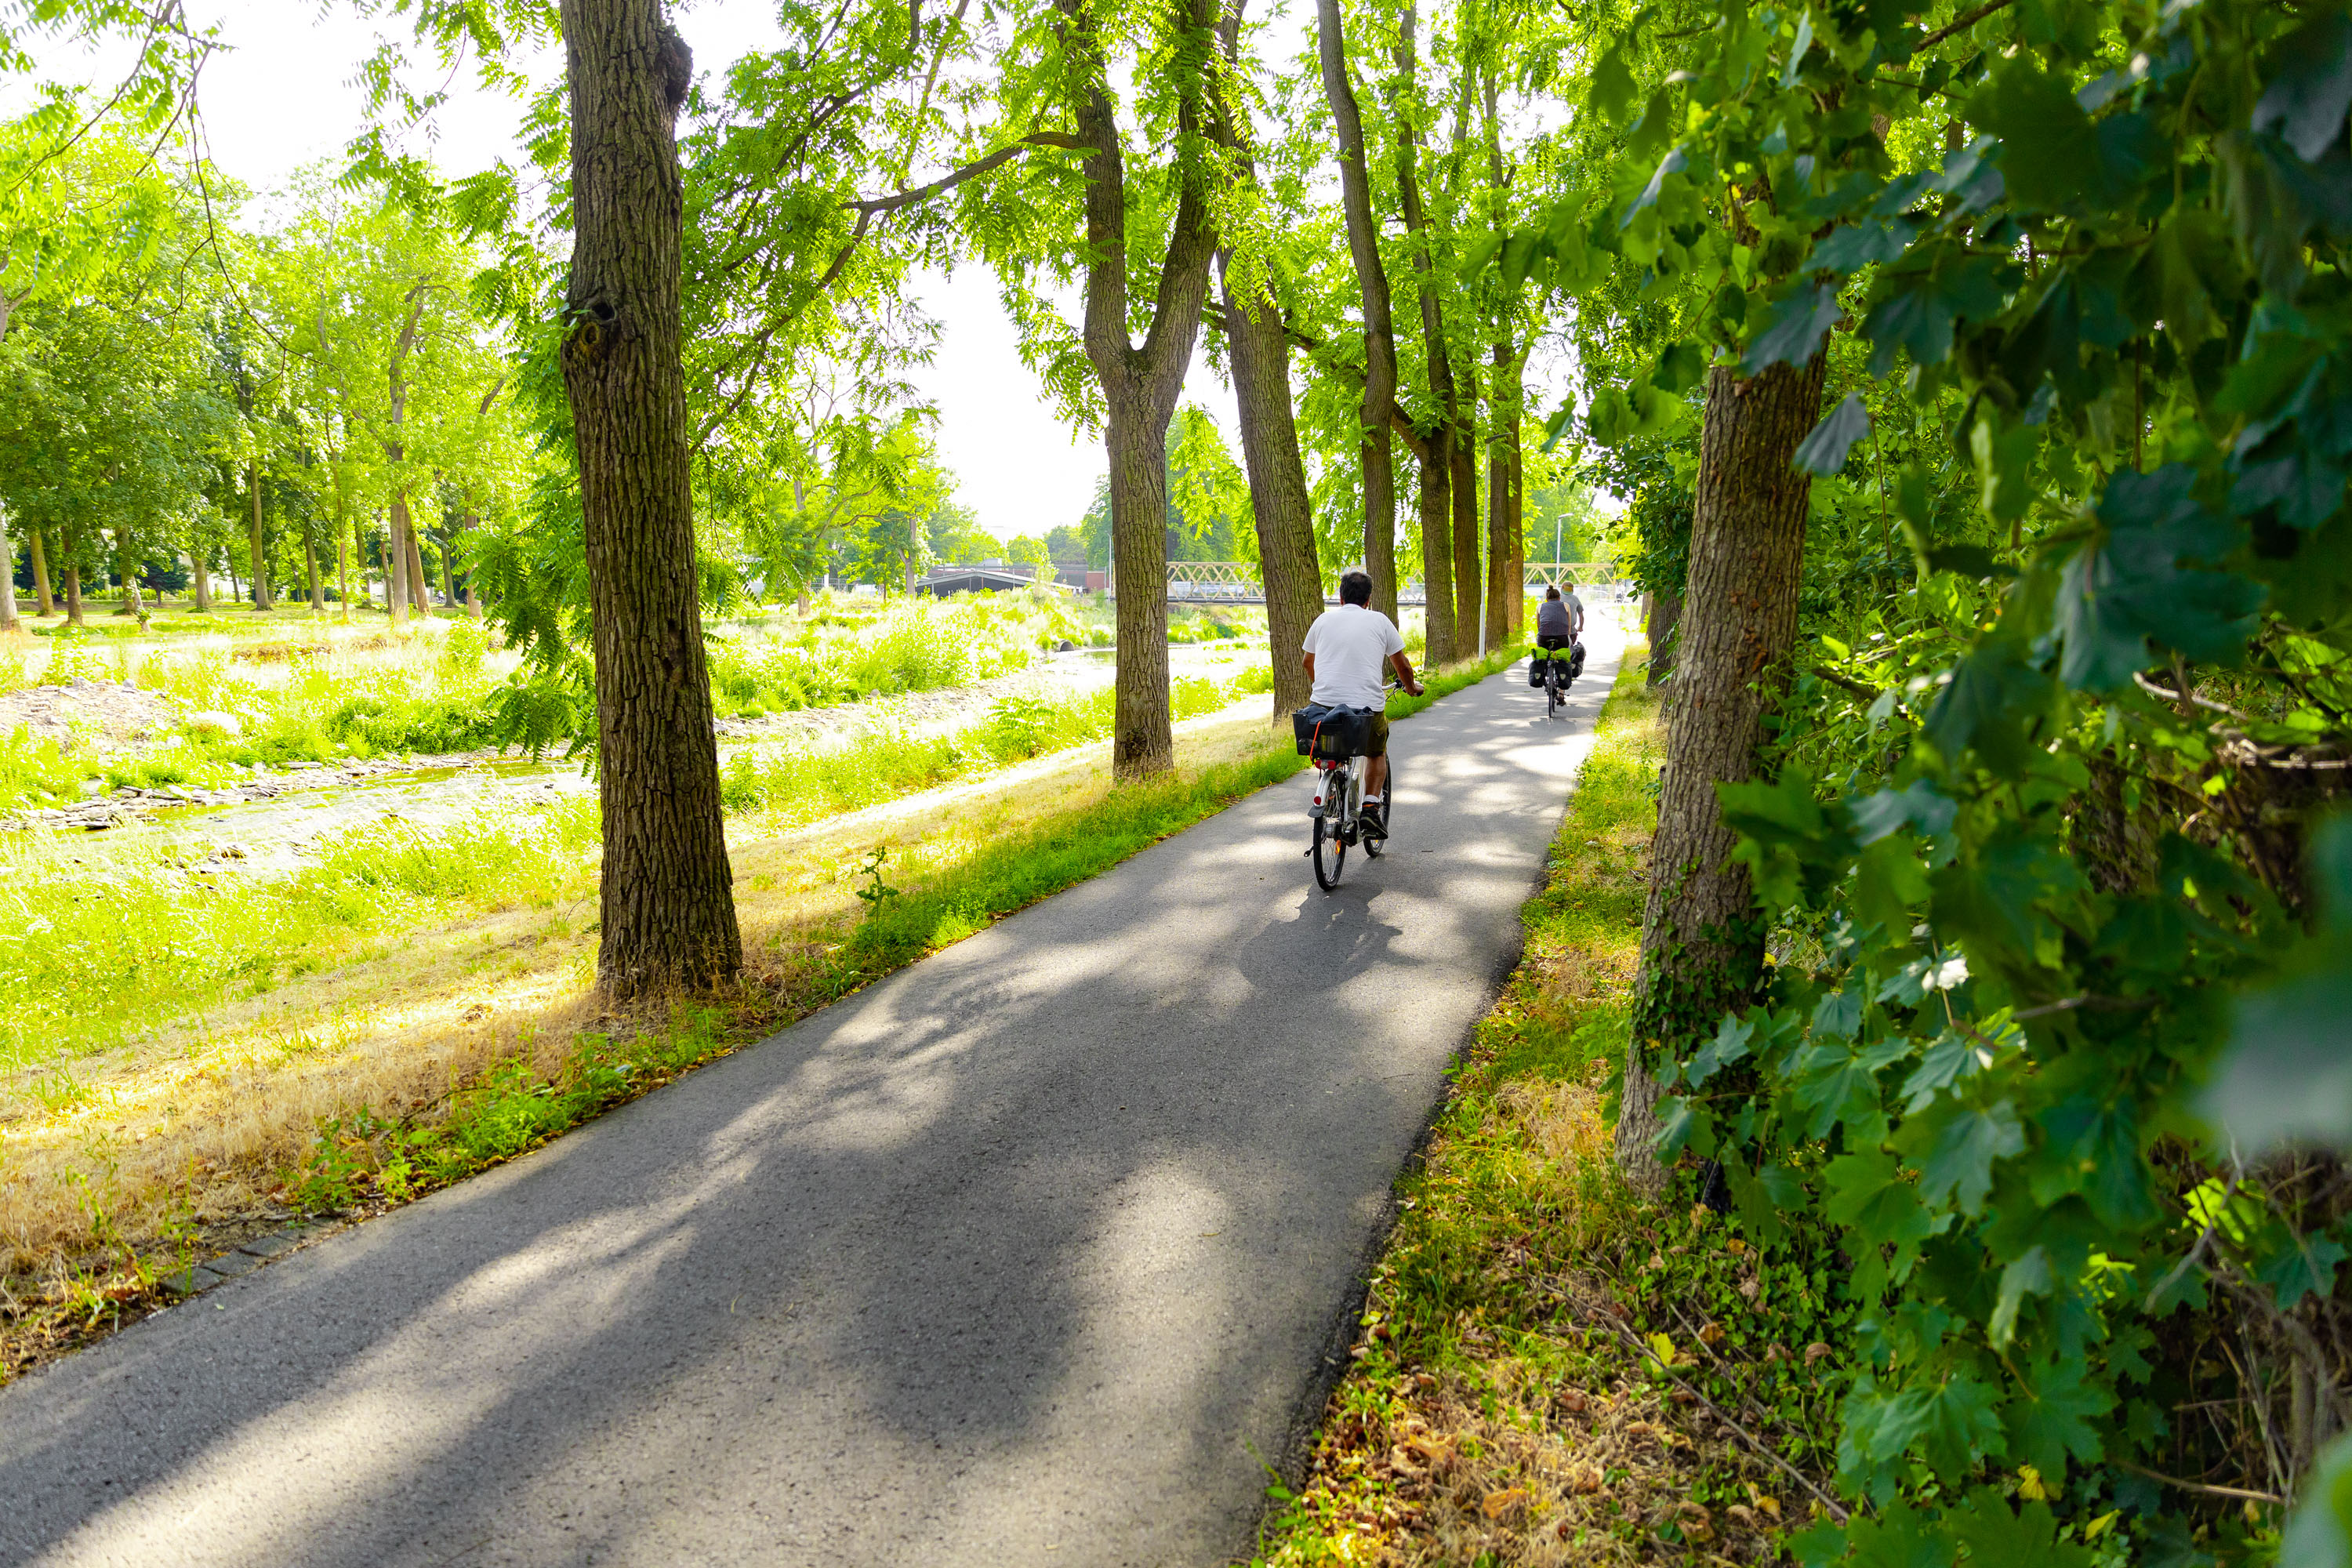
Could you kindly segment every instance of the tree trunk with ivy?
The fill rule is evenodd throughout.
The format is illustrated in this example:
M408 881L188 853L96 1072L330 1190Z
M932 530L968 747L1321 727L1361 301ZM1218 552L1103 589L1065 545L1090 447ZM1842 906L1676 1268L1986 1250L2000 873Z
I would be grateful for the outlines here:
M1762 969L1763 934L1746 866L1730 860L1736 837L1723 821L1715 786L1750 779L1764 744L1766 714L1786 688L1795 637L1810 477L1792 467L1795 451L1819 418L1826 361L1818 354L1802 369L1777 363L1751 379L1717 366L1707 382L1679 664L1666 715L1667 755L1650 866L1638 990L1616 1137L1617 1163L1635 1187L1654 1193L1665 1180L1654 1146L1659 1126L1654 1064L1680 1058L1728 1012L1749 1003Z
M729 981L740 970L741 948L723 825L709 683L701 636L692 522L688 437L681 353L682 185L673 127L690 84L691 56L654 0L563 0L561 7L570 108L574 239L560 362L573 416L593 619L603 831L599 985L614 998Z

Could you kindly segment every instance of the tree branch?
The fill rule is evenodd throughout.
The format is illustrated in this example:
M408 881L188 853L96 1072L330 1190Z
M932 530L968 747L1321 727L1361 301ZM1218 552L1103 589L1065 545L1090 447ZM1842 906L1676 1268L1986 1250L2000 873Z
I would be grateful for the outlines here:
M925 201L992 171L1034 147L1048 147L1076 151L1090 154L1097 149L1070 134L1054 132L1036 132L957 169L924 185L887 196L867 198L843 204L845 208L869 216L886 215Z
M2007 7L2014 0L1990 0L1990 2L1965 15L1948 26L1927 36L1913 47L1914 54L1921 52L1969 27L1984 18Z

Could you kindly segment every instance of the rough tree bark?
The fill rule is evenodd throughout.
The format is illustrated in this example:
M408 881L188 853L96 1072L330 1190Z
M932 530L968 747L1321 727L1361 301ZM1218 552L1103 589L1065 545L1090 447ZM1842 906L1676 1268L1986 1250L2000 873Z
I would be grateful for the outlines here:
M1517 559L1517 513L1520 456L1517 438L1522 363L1506 334L1507 327L1498 321L1498 336L1494 344L1490 390L1488 543L1487 647L1503 647L1517 632L1523 609L1522 574Z
M1251 288L1246 278L1237 286L1231 249L1218 253L1224 323L1267 605L1274 723L1307 702L1311 689L1297 653L1307 629L1323 607L1309 499L1296 428L1289 373L1289 347L1278 304L1262 278ZM1232 154L1236 180L1254 184L1253 139L1244 112L1220 93L1214 102L1217 140ZM1220 41L1229 68L1237 68L1238 38L1244 6L1234 0L1219 22Z
M248 462L248 486L251 497L250 560L254 607L257 613L265 613L274 607L268 580L258 463L257 456Z
M1423 564L1424 597L1424 664L1433 668L1454 661L1458 657L1454 599L1452 585L1450 458L1446 456L1448 427L1443 425L1426 435L1399 420L1398 426L1418 464L1417 512Z
M15 563L14 546L7 535L5 512L0 512L0 633L16 633L21 630L16 599L13 581Z
M1669 645L1680 621L1684 599L1683 594L1660 592L1651 595L1644 634L1650 649L1645 683L1654 688L1672 672L1677 649Z
M1655 1192L1665 1178L1654 1149L1659 1090L1648 1063L1678 1057L1730 1010L1748 1002L1760 973L1764 933L1755 916L1748 868L1729 859L1735 838L1722 820L1715 785L1750 778L1764 738L1763 718L1786 687L1794 640L1810 477L1791 466L1795 451L1819 417L1826 360L1819 355L1801 370L1780 363L1750 379L1717 366L1707 382L1683 630L1683 654L1667 711L1667 756L1651 858L1638 994L1616 1137L1617 1163L1636 1187Z
M1476 452L1478 438L1475 417L1465 399L1454 424L1451 455L1454 570L1456 602L1455 623L1459 657L1471 658L1483 654L1481 556Z
M405 552L403 540L408 519L405 491L395 489L389 502L385 539L379 557L386 585L386 605L388 616L394 626L405 626L409 611L408 579L404 564L396 566L395 562L404 563Z
M132 545L127 532L118 532L116 540L116 553L122 595L119 614L136 616L143 625L147 618L139 586L136 565L132 554Z
M429 599L415 543L405 480L400 470L405 457L404 419L408 391L404 362L415 347L426 296L436 286L428 280L411 286L405 300L407 310L389 351L386 365L388 405L383 444L392 479L390 568L387 573L388 600L395 624L404 624L411 611L429 616Z
M1274 721L1307 704L1311 689L1297 654L1308 628L1324 606L1313 535L1310 504L1296 429L1289 378L1288 348L1274 300L1261 292L1254 301L1236 293L1229 256L1222 264L1229 351L1267 605Z
M406 562L412 612L417 616L429 618L431 615L430 584L421 552L421 542L413 512L407 521Z
M192 606L194 613L210 613L212 597L205 550L200 545L191 547L186 555L190 571Z
M66 616L68 624L79 628L84 625L79 539L69 531L66 539L68 555L64 574Z
M1118 618L1113 754L1114 779L1124 783L1163 773L1173 767L1166 603L1166 433L1193 352L1208 292L1215 239L1201 173L1185 173L1144 343L1136 347L1129 334L1128 243L1123 155L1093 7L1083 0L1055 0L1064 37L1080 59L1085 82L1075 108L1076 139L1087 153L1085 211L1088 256L1083 343L1106 395ZM1213 13L1209 0L1183 0L1180 24L1199 35L1200 47L1176 50L1174 68L1190 76L1180 85L1179 137L1187 142L1203 128Z
M28 530L28 542L38 615L46 617L56 614L56 602L47 561L43 529L33 527Z
M1519 426L1524 403L1524 362L1511 329L1519 303L1516 289L1506 294L1496 314L1489 394L1489 558L1486 632L1488 647L1501 647L1519 632L1524 614L1524 574L1518 558L1523 531L1519 511L1522 478ZM1507 230L1511 172L1503 156L1497 104L1498 83L1490 58L1479 79L1484 133L1496 231Z
M1367 363L1360 416L1361 433L1360 450L1365 566L1373 582L1373 606L1393 621L1399 617L1394 559L1395 500L1391 428L1395 416L1398 379L1391 292L1379 248L1379 237L1371 208L1361 114L1348 72L1339 0L1317 0L1318 38L1321 77L1335 121L1344 216L1351 258L1360 281Z
M700 633L681 343L682 185L673 125L690 85L691 56L654 0L561 0L572 132L574 247L564 303L572 326L560 357L574 420L593 630L603 829L599 984L617 999L671 985L718 984L740 970L741 946L724 833L709 677Z
M317 615L324 615L323 587L320 572L314 531L306 524L303 530L303 539L308 592L312 610Z
M1415 5L1408 3L1402 12L1394 52L1400 108L1397 122L1396 176L1402 216L1415 248L1416 289L1423 331L1426 377L1435 412L1436 430L1427 435L1423 486L1425 584L1430 604L1430 663L1441 662L1435 633L1441 578L1451 594L1445 617L1449 624L1444 662L1468 657L1475 652L1478 621L1475 464L1451 361L1428 216L1420 192L1417 136L1406 107L1412 100L1418 65ZM1448 511L1433 519L1427 507L1433 497L1428 468L1441 469ZM1434 554L1428 549L1433 521L1436 521Z
M331 471L337 473L335 521L336 569L339 620L348 623L350 616L348 499L341 484L340 465Z

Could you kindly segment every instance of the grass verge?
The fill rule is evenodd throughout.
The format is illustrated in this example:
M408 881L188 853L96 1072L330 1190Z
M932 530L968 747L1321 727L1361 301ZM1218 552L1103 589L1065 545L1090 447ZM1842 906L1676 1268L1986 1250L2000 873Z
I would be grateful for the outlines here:
M1400 1218L1373 1271L1349 1369L1331 1396L1299 1490L1276 1486L1255 1561L1268 1568L1317 1564L1754 1563L1779 1560L1783 1531L1804 1524L1833 1458L1830 1309L1832 1260L1792 1254L1761 1257L1682 1195L1658 1207L1636 1204L1615 1177L1606 1089L1624 1054L1664 736L1639 645L1630 650L1552 850L1546 885L1526 906L1527 952L1464 1059L1421 1163L1399 1183Z
M31 1112L20 1100L0 1133L0 1380L131 1321L167 1300L157 1281L191 1260L303 1212L363 1217L502 1162L1171 836L1302 766L1288 741L1253 718L1228 721L1181 743L1178 772L1152 784L1112 789L1102 750L950 804L917 795L895 804L895 820L859 820L733 846L748 963L743 982L724 994L618 1016L601 1011L593 994L593 885L550 904L410 935L400 947L299 977L235 1016L164 1031ZM1519 657L1512 650L1429 678L1424 698L1394 700L1400 718L1489 675Z

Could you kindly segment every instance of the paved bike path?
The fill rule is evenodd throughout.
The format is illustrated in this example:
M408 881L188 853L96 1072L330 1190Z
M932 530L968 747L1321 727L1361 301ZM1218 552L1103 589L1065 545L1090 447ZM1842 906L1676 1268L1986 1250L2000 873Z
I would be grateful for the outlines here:
M1565 721L1549 721L1520 666L1393 726L1402 778L1393 851L1321 894L1306 858L1307 783L1295 778L525 1158L226 1284L0 1392L0 1563L380 1565L613 1563L1202 1565L1244 1552L1271 1464L1292 1451L1345 1343L1344 1312L1385 1223L1391 1184L1443 1089L1443 1069L1520 950L1517 910L1535 882L1618 658L1600 626Z

